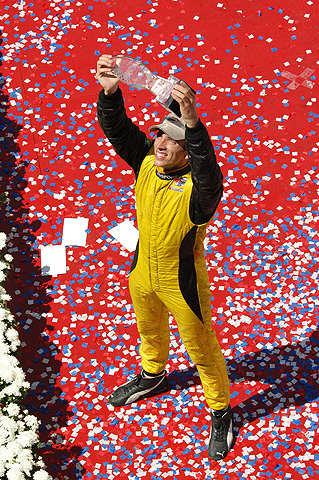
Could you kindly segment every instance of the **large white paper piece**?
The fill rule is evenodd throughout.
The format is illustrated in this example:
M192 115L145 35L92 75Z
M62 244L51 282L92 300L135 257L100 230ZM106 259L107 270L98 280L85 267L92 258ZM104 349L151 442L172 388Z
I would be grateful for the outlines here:
M88 225L89 219L82 217L78 217L76 218L66 218L64 219L62 239L62 244L66 246L86 246L87 234Z
M46 246L40 246L41 256L41 275L48 275L55 276L59 274L66 274L66 249L64 245L50 245Z
M139 232L129 220L125 220L125 221L119 224L115 227L109 230L108 233L124 246L129 252L135 251L137 243L139 236Z

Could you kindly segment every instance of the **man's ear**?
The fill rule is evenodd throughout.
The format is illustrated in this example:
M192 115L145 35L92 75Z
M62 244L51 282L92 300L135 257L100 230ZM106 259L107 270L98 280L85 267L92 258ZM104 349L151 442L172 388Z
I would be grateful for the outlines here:
M187 151L186 151L184 156L186 160L189 160L188 154Z

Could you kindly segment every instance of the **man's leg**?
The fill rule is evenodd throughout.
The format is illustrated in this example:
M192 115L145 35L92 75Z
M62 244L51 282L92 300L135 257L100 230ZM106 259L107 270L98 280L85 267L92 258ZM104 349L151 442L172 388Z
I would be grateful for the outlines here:
M230 387L225 360L215 333L211 325L211 317L210 294L209 301L203 302L203 295L201 298L201 319L192 311L181 294L176 290L172 289L165 293L165 302L171 312L174 316L178 326L181 337L191 359L198 369L207 403L211 409L212 423L208 451L210 459L221 460L227 455L233 439L232 428L232 413L230 407Z
M169 326L169 314L167 308L154 292L150 291L144 278L139 274L138 270L134 270L130 275L129 284L130 292L137 320L137 326L141 341L140 354L142 358L142 369L150 374L158 374L164 370L168 360L169 354L170 335Z
M166 306L175 318L178 326L181 338L185 346L192 361L198 369L203 386L206 399L209 406L214 410L220 410L227 407L230 402L230 388L227 370L225 360L215 333L211 324L211 310L210 299L206 306L201 302L202 319L199 319L197 315L193 312L179 291L172 288L161 296L161 300L165 301Z
M169 317L168 311L164 304L154 293L149 291L136 270L131 273L129 283L132 300L137 320L137 325L141 340L140 354L142 358L142 372L134 377L132 380L116 389L111 395L109 399L110 403L115 406L123 406L168 390L168 384L165 369L169 354L169 344L170 338L168 317Z

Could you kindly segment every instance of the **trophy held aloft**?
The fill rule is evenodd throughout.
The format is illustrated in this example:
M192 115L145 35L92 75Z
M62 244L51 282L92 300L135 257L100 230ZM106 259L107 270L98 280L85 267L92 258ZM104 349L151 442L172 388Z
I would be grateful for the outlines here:
M181 81L172 75L167 79L161 77L153 74L142 62L131 57L119 55L113 57L114 64L111 69L113 74L117 77L124 83L140 90L147 89L155 95L157 101L166 109L181 118L181 114L179 104L172 98L171 94L173 86Z

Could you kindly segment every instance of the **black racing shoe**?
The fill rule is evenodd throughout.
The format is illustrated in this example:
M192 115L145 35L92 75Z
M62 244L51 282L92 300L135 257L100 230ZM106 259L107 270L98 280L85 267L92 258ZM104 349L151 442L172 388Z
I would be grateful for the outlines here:
M210 459L218 461L224 459L227 455L232 444L233 440L233 416L230 405L224 410L226 411L220 412L211 410L211 414L212 420L210 436L208 450L208 455Z
M151 378L143 376L143 372L133 377L133 379L119 387L110 395L109 402L115 407L127 405L146 398L162 393L168 390L168 381L166 376L166 372L162 375L157 377Z

